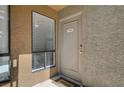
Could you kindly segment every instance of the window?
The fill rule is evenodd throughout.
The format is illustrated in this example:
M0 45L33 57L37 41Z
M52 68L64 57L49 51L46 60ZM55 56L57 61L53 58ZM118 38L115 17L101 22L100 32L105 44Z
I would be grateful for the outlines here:
M33 37L32 42L33 42L32 45L32 71L35 71L47 68L53 66L55 66L55 59L54 61L55 57L55 21L52 19L47 17L35 12L32 12L33 22L32 21L33 25L33 29L32 34L33 32L32 39Z
M8 26L9 22L9 19L8 14L9 16L8 11L8 6L2 5L0 5L0 82L6 81L10 79L10 64L9 49L9 41L8 43L9 37L9 29L8 31L9 28L9 24Z

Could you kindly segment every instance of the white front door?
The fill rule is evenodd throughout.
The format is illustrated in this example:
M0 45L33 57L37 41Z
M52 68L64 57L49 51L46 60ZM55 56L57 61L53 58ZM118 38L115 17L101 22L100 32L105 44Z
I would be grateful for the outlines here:
M80 50L80 28L81 30L80 25L81 25L80 23L81 19L78 17L74 18L72 18L67 20L63 22L62 23L61 27L62 35L62 43L61 58L61 73L69 77L80 81L80 71L79 66L80 68L79 64L80 66L80 59L79 59L80 54L79 50L80 52L79 48Z

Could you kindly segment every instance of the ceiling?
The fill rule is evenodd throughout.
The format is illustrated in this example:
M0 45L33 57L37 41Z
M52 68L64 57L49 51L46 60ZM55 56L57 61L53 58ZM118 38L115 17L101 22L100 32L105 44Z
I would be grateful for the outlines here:
M66 5L48 5L48 6L57 11L59 11L68 6Z

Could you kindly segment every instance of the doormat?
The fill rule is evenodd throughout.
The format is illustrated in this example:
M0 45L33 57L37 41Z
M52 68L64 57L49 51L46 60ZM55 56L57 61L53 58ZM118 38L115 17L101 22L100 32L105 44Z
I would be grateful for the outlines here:
M61 77L59 79L55 80L57 83L60 83L68 87L79 87L81 86L77 84L65 79Z

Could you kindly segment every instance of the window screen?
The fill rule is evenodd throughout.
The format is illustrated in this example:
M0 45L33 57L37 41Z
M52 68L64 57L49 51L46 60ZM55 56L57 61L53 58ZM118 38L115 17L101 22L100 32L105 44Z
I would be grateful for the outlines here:
M9 72L10 69L9 64L9 60L10 60L9 56L3 56L5 57L0 57L0 82L7 80L11 79L10 78L10 70Z
M8 53L8 7L3 5L0 5L0 53Z
M49 67L55 65L55 63L53 59L54 58L53 54L55 51L55 21L52 19L38 13L34 12L32 12L33 20L33 32L32 30L33 35L32 38L33 36L32 43L33 41L32 48L32 54L33 52L32 57L33 55L32 59L33 57L32 68L34 70Z
M9 31L9 29L8 22L9 24L9 19L8 14L9 16L8 11L8 6L2 5L0 5L0 82L2 82L10 79L10 67L9 69L10 65L9 48L9 43L8 41L9 37L9 33L8 35Z
M32 62L33 66L32 64L32 70L34 71L40 68L40 69L44 69L45 65L45 53L43 52L41 53L33 53L33 64Z
M45 51L54 50L55 50L54 45L53 47L54 40L53 40L55 36L53 35L55 35L55 31L54 24L55 24L54 20L47 17L34 12L33 13L33 52Z

